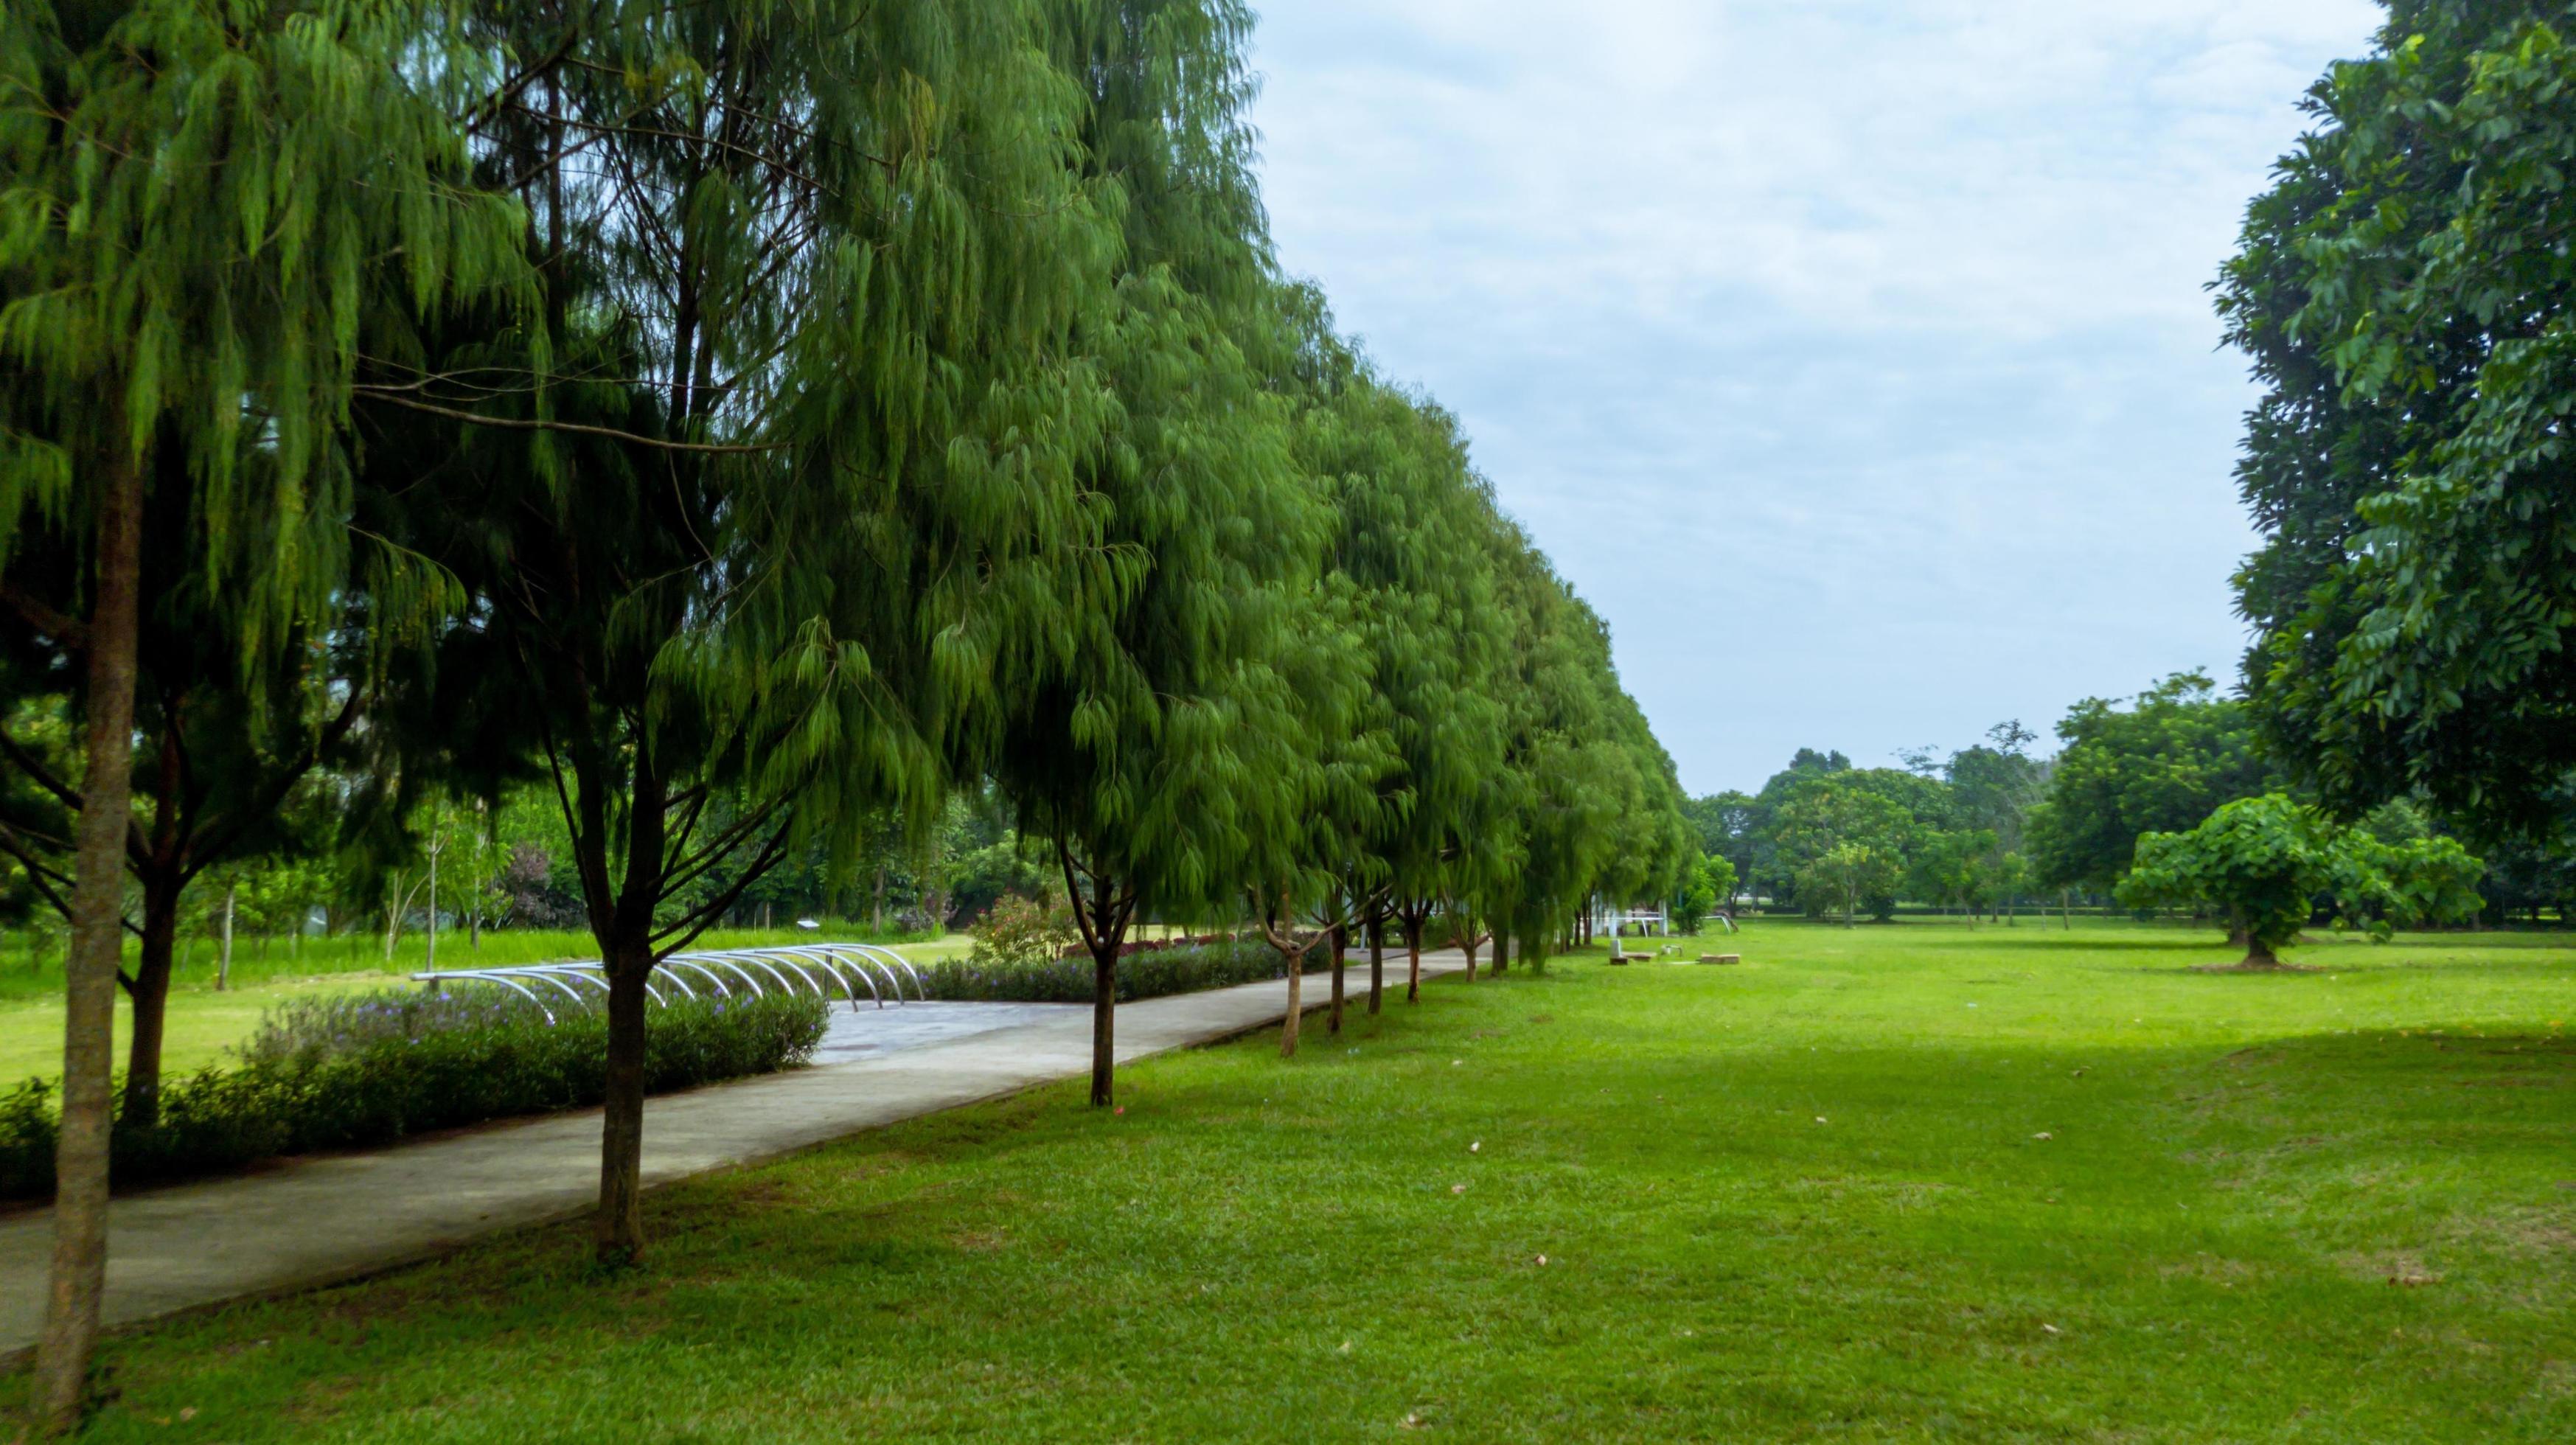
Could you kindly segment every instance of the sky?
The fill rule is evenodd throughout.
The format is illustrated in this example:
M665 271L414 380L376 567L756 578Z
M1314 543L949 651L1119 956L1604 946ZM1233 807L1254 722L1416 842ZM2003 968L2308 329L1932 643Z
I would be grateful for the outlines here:
M2126 696L2186 667L2232 680L2245 643L2227 579L2253 543L2230 470L2254 390L2204 291L2230 252L2245 204L2303 128L2296 101L2332 60L2364 54L2380 11L2359 0L1275 0L1255 35L1265 195L1283 265L1322 283L1341 323L1394 379L1422 387L1461 417L1499 497L1610 624L1618 666L1693 793L1756 788L1801 746L1839 749L1869 767L1913 747L1962 748L2008 717L2046 737L2077 698Z

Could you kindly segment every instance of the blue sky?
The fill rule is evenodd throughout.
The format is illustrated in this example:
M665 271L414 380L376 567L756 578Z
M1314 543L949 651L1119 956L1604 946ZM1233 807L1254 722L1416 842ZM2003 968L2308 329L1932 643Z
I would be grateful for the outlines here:
M1883 764L1902 746L1961 746L2016 716L2044 734L2078 697L2124 695L2187 666L2232 677L2243 643L2226 580L2252 541L2229 474L2251 388L2202 290L2229 252L2242 207L2301 128L2295 101L2332 59L2363 54L2380 12L2364 0L1799 0L1281 0L1264 10L1255 48L1266 194L1284 264L1325 284L1340 318L1394 377L1420 384L1461 415L1499 495L1611 624L1620 668L1694 792L1756 786L1804 744Z

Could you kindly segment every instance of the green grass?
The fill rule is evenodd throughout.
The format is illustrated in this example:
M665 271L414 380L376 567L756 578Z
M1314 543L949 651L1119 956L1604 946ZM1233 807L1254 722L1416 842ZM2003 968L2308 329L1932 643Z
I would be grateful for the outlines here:
M302 994L347 992L405 986L411 973L425 967L425 940L409 935L398 943L391 968L386 967L380 935L372 939L333 938L313 941L291 955L280 942L258 957L245 945L238 949L230 989L215 992L212 954L201 947L187 965L176 970L165 1030L165 1071L175 1074L219 1062L227 1049L252 1034L262 1013L281 1000ZM0 989L0 1091L33 1077L59 1077L62 1052L62 982L58 959L46 975L31 980L22 965L10 987ZM462 935L440 936L439 967L455 969L597 956L589 934L530 931L486 933L479 948L468 948ZM865 930L807 933L780 929L716 931L702 941L704 947L740 947L823 938L858 938ZM972 943L968 935L953 934L941 940L903 943L900 951L919 960L962 954ZM116 1056L121 1067L130 1034L130 1014L120 994L116 1019Z
M1121 1116L1086 1111L1070 1084L924 1120L653 1195L649 1266L606 1280L584 1272L578 1225L520 1233L376 1281L169 1322L111 1343L100 1440L1406 1439L2561 1440L2576 1437L2576 1043L2576 953L2545 937L2456 937L2301 949L2318 973L2254 977L2189 971L2233 956L2211 933L1916 924L1857 930L1763 921L1738 940L1739 968L1559 962L1546 977L1441 983L1283 1064L1265 1036L1128 1070Z

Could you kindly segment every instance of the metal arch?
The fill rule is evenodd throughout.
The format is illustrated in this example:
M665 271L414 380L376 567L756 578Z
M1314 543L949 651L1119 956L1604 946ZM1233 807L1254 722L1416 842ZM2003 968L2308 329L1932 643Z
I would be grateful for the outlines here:
M604 996L612 990L599 964L585 962L555 963L511 966L510 971L553 977L568 977L598 986Z
M868 986L873 1000L880 1009L884 1006L882 996L864 969L852 964L827 944L808 946L788 946L779 950L799 958L813 960L841 985L854 1012L856 1008L855 988L850 983L850 974L856 973L860 981Z
M520 965L489 972L494 976L506 974L543 980L565 993L577 1003L586 1003L586 996L566 982L548 966L538 965Z
M761 996L764 991L758 979L739 963L725 954L702 952L689 955L689 960L702 966L721 966L739 979L753 997ZM729 996L732 991L729 986L725 991Z
M911 976L919 998L926 1002L929 998L926 987L914 965L902 955L890 949L870 944L852 944L847 946L872 956L880 955L898 965Z
M453 971L444 973L427 973L415 975L415 980L436 981L452 978L470 979L498 983L514 990L540 1009L550 1024L555 1021L552 1011L537 994L513 977L490 971Z
M665 965L674 968L684 965L694 972L720 996L729 995L731 990L724 978L692 954L678 954L665 959ZM689 997L696 998L695 989L689 989ZM674 973L675 982L678 976Z
M889 990L893 992L898 1004L904 1003L899 976L876 957L866 945L842 944L834 947L847 950L854 959L854 965L867 975L883 977ZM916 994L920 992L916 978Z
M764 950L764 955L811 988L828 1006L830 985L837 984L847 993L847 981L837 978L829 968L819 968L815 960L803 950L787 947Z
M743 950L736 955L760 967L771 975L779 984L783 991L792 993L794 988L785 975L772 964L758 950ZM798 977L804 980L807 987L814 989L818 996L827 997L813 981L800 973Z
M905 1002L898 981L889 973L872 965L872 961L843 944L832 943L803 946L799 951L821 958L840 976L854 976L869 988L872 998L880 1008L884 1007L886 997L889 993L897 1007ZM885 985L882 991L877 985L881 974Z

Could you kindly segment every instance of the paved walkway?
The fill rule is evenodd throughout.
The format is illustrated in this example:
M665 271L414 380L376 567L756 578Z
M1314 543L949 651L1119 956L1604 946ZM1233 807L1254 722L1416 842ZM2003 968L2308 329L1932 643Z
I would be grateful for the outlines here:
M479 1236L579 1213L596 1199L600 1115L589 1109L372 1151L304 1160L267 1173L145 1192L112 1203L106 1317L112 1327L238 1297L313 1286L436 1255ZM1080 1005L932 1003L838 1013L815 1067L656 1098L648 1102L643 1179L650 1186L782 1154L881 1125L1089 1073L1089 1007ZM1284 980L1124 1004L1117 1015L1118 1061L1211 1042L1278 1021L1286 1011ZM48 1210L0 1219L0 1356L31 1346L39 1332L52 1225ZM1318 1007L1328 998L1328 973L1307 975L1303 1001ZM1463 968L1457 953L1425 956L1425 976ZM1367 972L1363 956L1349 972L1354 1004L1364 1007ZM1389 959L1390 992L1401 999L1401 956Z

